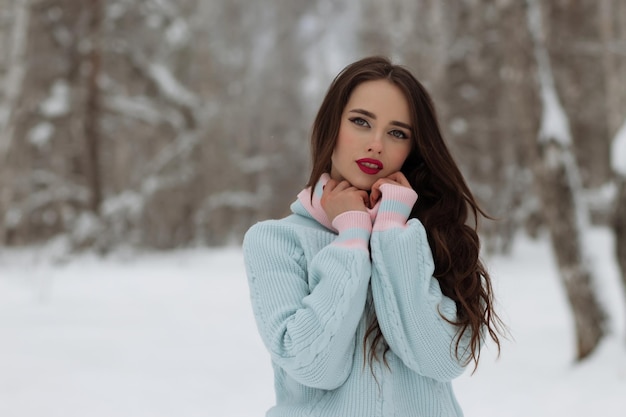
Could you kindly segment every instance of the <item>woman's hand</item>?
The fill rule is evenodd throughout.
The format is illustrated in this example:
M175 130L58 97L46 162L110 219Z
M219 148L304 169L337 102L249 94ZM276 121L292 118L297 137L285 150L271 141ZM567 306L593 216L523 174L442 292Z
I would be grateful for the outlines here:
M378 202L382 195L380 188L382 184L392 184L401 186L409 188L412 188L410 184L402 172L398 171L393 173L386 177L378 179L371 187L371 191L369 197L369 204L371 208Z
M368 202L368 193L353 186L346 180L339 182L330 178L324 187L321 199L321 204L328 218L331 222L339 215L348 211L367 211L366 206Z

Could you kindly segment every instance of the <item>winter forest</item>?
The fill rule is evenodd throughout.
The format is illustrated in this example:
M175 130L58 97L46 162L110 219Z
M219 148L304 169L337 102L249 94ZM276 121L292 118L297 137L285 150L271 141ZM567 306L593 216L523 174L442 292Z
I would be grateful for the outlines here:
M611 333L612 308L599 293L593 234L602 231L608 238L603 260L615 266L620 304L626 300L626 0L361 0L176 0L0 0L0 167L0 283L12 255L38 248L62 264L87 253L101 258L113 253L177 253L180 249L217 251L239 246L246 229L259 220L282 217L309 176L309 134L314 115L332 78L347 64L366 55L384 55L410 68L433 96L446 140L478 200L496 220L480 223L484 256L506 258L514 253L516 239L543 244L555 266L554 277L564 299L572 329L573 361L584 361ZM0 400L6 392L0 375ZM626 348L617 356L624 364Z

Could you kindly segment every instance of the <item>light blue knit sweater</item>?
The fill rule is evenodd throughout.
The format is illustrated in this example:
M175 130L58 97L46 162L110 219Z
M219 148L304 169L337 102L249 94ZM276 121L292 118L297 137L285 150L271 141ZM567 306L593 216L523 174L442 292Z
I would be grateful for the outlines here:
M441 317L456 318L455 302L443 295L437 280L433 278L434 264L423 225L416 219L406 220L417 197L413 190L395 185L382 185L382 201L368 213L354 211L341 214L330 224L319 204L322 187L329 177L325 175L316 186L312 205L309 190L304 190L291 207L293 214L283 219L259 222L246 233L243 246L253 309L261 337L271 356L275 377L276 405L267 412L267 416L304 417L419 417L463 416L453 393L451 380L463 373L464 368L454 354L456 328ZM390 350L386 356L389 368L379 362L364 366L363 338L374 312Z

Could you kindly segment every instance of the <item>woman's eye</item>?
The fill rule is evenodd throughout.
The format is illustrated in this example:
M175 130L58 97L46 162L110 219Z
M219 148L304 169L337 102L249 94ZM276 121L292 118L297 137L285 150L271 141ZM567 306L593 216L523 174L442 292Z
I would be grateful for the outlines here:
M403 131L399 130L393 130L389 133L393 136L400 139L406 139L409 137Z
M356 117L349 119L349 120L356 125L365 127L369 127L369 123L364 119L360 117Z

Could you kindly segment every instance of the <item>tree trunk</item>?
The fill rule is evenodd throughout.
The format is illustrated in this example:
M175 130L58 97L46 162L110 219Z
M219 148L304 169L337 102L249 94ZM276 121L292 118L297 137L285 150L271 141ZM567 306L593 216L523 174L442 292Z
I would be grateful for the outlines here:
M553 251L556 258L561 278L574 318L577 342L577 359L581 360L593 351L605 333L606 316L595 292L593 275L589 269L583 239L585 239L579 218L584 210L574 193L578 192L571 185L570 180L572 165L566 160L574 158L569 150L560 146L557 142L548 142L540 145L541 158L536 168L536 176L542 201L543 211L550 233Z
M616 197L613 205L612 224L613 230L615 237L615 253L622 280L624 292L626 296L626 217L625 213L626 201L626 119L622 126L618 131L612 142L612 159L611 163L615 178L615 182L617 190Z
M619 6L614 5L613 0L601 0L599 3L600 12L598 22L600 37L602 43L601 54L604 75L607 125L609 132L615 132L619 127L624 117L622 103L626 103L626 90L623 85L624 74L620 64L620 60L614 50L613 45L619 42L618 35L619 31L618 26L621 22L615 18L616 13L620 18L622 14L626 15L626 13L619 14Z
M572 140L568 118L562 105L556 90L549 57L545 43L540 3L536 0L527 0L528 12L528 26L533 42L538 74L541 100L543 109L541 125L537 143L539 157L534 169L543 209L560 274L574 318L577 343L577 359L581 360L593 352L606 332L606 315L595 293L592 271L588 267L588 252L585 248L585 233L589 223L589 217L587 209L581 198L582 186L579 169L572 150Z
M626 208L626 177L620 177L618 180L618 191L615 202L615 206L613 222L613 228L615 236L615 251L616 257L620 271L623 285L624 293L626 296Z
M85 117L84 123L85 147L86 152L85 159L85 169L88 184L91 194L89 205L90 210L97 214L102 200L102 182L99 165L100 157L100 132L98 127L100 114L100 94L97 82L101 67L100 29L102 16L101 0L90 0L88 12L90 16L89 33L91 47L87 56L87 66L89 70L87 75Z
M603 0L601 4L603 13L600 24L603 36L603 61L605 69L607 82L607 116L610 132L617 132L612 142L611 160L612 170L617 190L615 201L613 202L612 225L615 238L615 253L623 284L624 294L626 295L626 166L624 155L626 151L626 121L624 117L626 110L626 88L623 82L626 65L626 57L615 52L614 46L626 42L626 33L623 29L626 25L626 6L623 2L608 0Z
M30 5L28 0L22 0L16 2L13 9L13 21L5 64L7 73L3 81L0 125L0 160L4 166L13 138L13 129L14 131L13 115L19 99L26 70L25 57L28 35L30 13L29 9Z
M25 60L30 22L30 0L24 0L14 1L12 13L12 24L4 55L6 76L2 79L0 95L0 167L2 167L0 178L0 244L10 241L6 228L6 214L9 209L13 199L13 171L9 159L9 155L14 137L16 122L16 114L22 92L23 81L26 73L26 65Z

